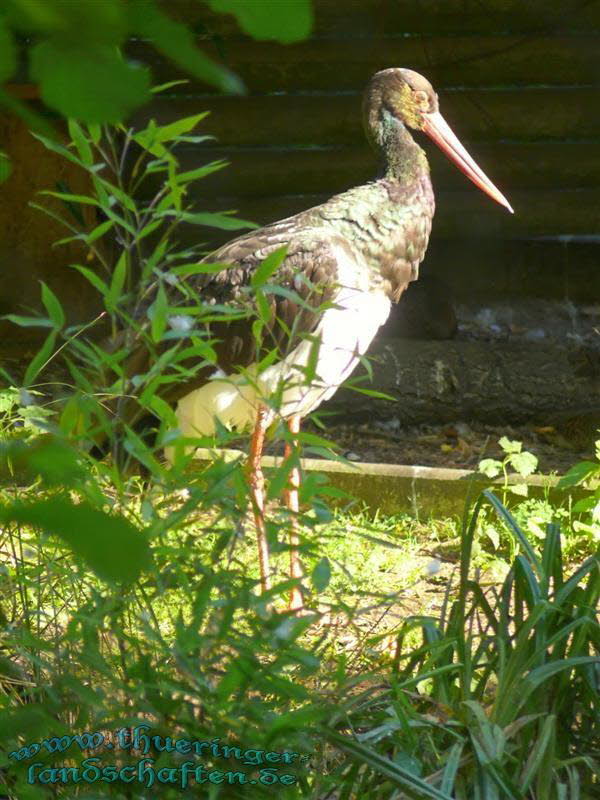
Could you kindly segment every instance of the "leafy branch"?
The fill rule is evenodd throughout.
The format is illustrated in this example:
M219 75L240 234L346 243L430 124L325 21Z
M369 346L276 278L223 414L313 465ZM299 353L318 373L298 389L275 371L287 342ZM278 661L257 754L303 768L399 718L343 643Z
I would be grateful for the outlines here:
M4 13L0 15L0 84L9 81L17 72L20 49L27 52L28 79L37 85L44 103L64 117L87 123L120 122L151 99L152 78L150 69L145 65L128 61L123 55L123 47L130 38L148 40L157 51L190 75L226 93L243 94L244 87L240 78L225 66L216 62L198 47L192 29L165 12L170 6L157 0L105 0L101 2L81 3L52 0L36 3L25 0L8 0ZM286 43L306 38L312 26L311 0L296 0L284 3L274 0L247 3L243 0L199 0L200 9L204 5L217 12L233 14L244 31L259 39L271 39ZM0 104L22 116L29 126L50 136L53 129L44 117L0 88Z

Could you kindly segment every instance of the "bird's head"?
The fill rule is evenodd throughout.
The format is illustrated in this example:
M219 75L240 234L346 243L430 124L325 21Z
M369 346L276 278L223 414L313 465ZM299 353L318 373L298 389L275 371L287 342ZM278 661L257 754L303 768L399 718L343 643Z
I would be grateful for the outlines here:
M389 137L390 131L400 123L404 127L422 131L437 144L440 148L475 185L513 213L512 207L504 196L479 167L458 139L439 111L438 96L428 80L413 70L401 68L392 68L376 72L365 91L364 110L367 134L377 147L387 149L393 145L393 136Z

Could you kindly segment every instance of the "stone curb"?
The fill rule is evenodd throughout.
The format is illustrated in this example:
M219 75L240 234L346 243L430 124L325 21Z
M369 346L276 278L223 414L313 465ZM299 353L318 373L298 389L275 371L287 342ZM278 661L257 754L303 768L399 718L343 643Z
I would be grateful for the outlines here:
M354 497L372 513L380 512L386 514L410 513L417 518L440 517L464 514L467 498L472 504L485 488L495 488L501 498L503 480L493 480L473 471L458 469L374 463L351 462L345 463L333 460L307 458L301 460L302 469L311 472L319 472L328 476L330 485L345 491ZM533 475L524 480L516 476L509 477L509 484L526 483L529 489L529 497L541 498L547 496L553 501L558 502L565 499L567 492L557 488L557 476ZM217 455L229 460L246 457L240 450L213 450L199 449L195 455L199 461L210 461ZM264 456L262 462L267 471L281 464L282 457ZM345 501L338 501L337 505L343 505Z

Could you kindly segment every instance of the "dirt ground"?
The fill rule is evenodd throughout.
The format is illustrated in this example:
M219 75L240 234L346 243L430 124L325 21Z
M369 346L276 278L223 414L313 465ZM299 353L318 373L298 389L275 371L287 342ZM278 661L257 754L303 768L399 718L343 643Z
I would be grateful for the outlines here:
M401 426L397 419L393 418L382 422L329 425L326 437L340 446L342 453L350 460L369 462L474 469L483 458L502 458L502 450L497 441L504 436L522 442L524 448L538 457L538 471L548 474L554 472L562 474L574 464L585 459L593 459L594 429L587 431L587 437L578 430L576 435L565 426L508 426L498 427L477 423L470 424L463 422L440 425ZM308 427L323 436L323 431ZM571 425L576 426L578 420L571 420Z
M597 402L597 393L583 398L586 408L579 411L540 411L533 423L501 426L459 418L448 423L412 425L403 424L397 416L380 419L379 409L371 421L365 421L364 414L356 421L344 424L339 416L327 421L327 437L336 442L349 459L369 462L474 469L482 458L502 458L498 440L504 436L523 443L523 448L538 456L540 473L561 473L581 460L594 458L594 441L600 438L600 406ZM582 369L595 375L596 385L600 374L600 303L577 307L568 302L547 302L538 300L526 302L497 303L484 308L455 307L452 316L455 328L453 334L426 337L481 343L491 346L503 343L527 343L529 349L521 354L525 371L534 369L534 361L526 357L534 355L538 347L558 346L572 350L573 356L585 360ZM415 302L400 304L387 326L392 334L411 327L405 318L413 316L438 319L442 317L439 307L435 315L422 315L423 300L415 290L420 287L416 283L413 292ZM372 386L387 392L388 387ZM516 378L509 372L509 383ZM540 396L540 410L545 406ZM424 281L421 289L428 290Z

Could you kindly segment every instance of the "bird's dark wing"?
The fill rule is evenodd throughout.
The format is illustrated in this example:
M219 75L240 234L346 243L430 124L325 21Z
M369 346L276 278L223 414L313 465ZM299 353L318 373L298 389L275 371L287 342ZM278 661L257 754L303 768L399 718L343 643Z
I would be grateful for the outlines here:
M208 277L199 275L202 290L226 303L238 294L241 287L248 285L254 272L268 256L286 246L287 252L277 271L269 278L269 283L295 290L304 298L299 288L300 282L293 279L298 275L302 275L307 283L327 287L335 285L338 279L338 262L341 255L351 256L350 249L346 241L329 230L300 226L295 216L234 239L206 257L204 261L229 265L219 272Z
M303 335L312 333L317 326L324 304L332 301L340 279L340 260L344 260L345 264L352 263L355 258L348 243L330 231L317 228L304 228L299 232L294 223L294 217L237 238L208 256L204 261L228 265L221 271L210 274L200 273L188 278L187 282L203 300L220 304L252 305L252 297L244 290L249 286L254 273L267 256L286 246L287 252L274 274L269 277L268 284L282 289L283 293L267 292L266 296L271 310L271 323L265 328L265 350L276 346L282 356L295 346ZM216 348L220 367L227 373L239 366L247 366L257 359L257 351L252 329L252 319L244 319L227 324L212 324L211 333L218 341Z
M259 355L252 325L252 313L246 318L227 322L210 322L209 331L217 356L217 366L229 375L238 367L246 367L275 347L283 357L307 334L311 334L316 328L324 306L333 301L340 282L340 264L344 264L344 284L358 280L359 269L354 252L348 242L330 229L306 227L305 220L299 225L296 216L237 238L212 253L203 260L208 263L223 263L223 270L209 273L196 273L185 278L185 282L202 301L248 308L252 306L252 294L244 290L250 286L252 276L267 256L285 246L288 251L273 275L269 277L268 284L280 288L284 293L266 291L265 295L271 311L271 320L263 331L263 352ZM167 384L161 389L164 399L172 403L204 384L214 370L213 366L190 377ZM174 280L173 284L165 283L169 306L174 312L178 305L189 305L189 299ZM131 360L137 373L144 372L148 358L139 353L132 353ZM181 367L192 367L192 360L179 362Z

